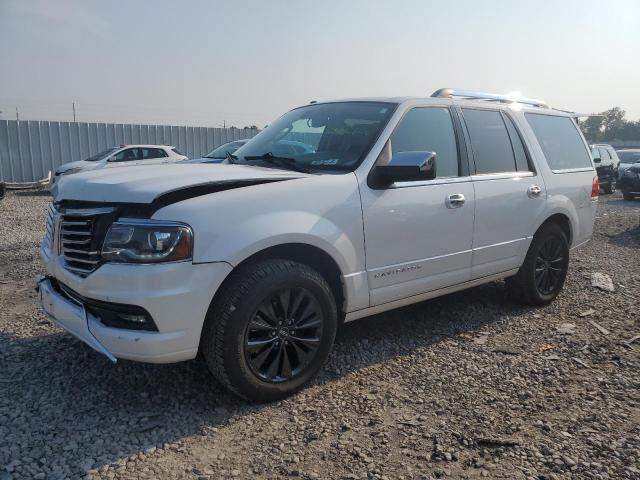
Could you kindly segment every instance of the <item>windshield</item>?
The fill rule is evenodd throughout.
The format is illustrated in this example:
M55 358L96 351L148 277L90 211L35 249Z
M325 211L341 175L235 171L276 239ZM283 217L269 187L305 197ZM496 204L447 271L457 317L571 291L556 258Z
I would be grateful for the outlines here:
M619 158L622 163L636 163L640 162L640 150L638 151L618 151L617 153Z
M386 124L395 108L395 104L379 102L338 102L324 104L310 105L292 110L281 117L234 153L237 157L236 163L256 163L271 167L292 169L353 171L364 158ZM279 158L289 161L273 162Z
M204 156L206 157L204 158L224 159L226 158L228 154L232 154L247 142L245 141L236 141L234 142L227 143L218 147Z
M84 161L99 161L103 159L119 149L120 148L111 148L109 149L84 159Z

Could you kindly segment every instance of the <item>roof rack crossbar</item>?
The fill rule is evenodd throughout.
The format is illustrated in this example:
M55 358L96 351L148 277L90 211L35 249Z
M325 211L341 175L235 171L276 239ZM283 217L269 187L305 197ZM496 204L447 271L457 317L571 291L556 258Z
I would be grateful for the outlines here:
M496 94L478 91L448 88L442 88L434 92L431 97L451 98L456 97L470 99L474 99L499 102L504 103L513 103L524 104L542 108L549 108L548 104L541 100L516 97L510 95Z

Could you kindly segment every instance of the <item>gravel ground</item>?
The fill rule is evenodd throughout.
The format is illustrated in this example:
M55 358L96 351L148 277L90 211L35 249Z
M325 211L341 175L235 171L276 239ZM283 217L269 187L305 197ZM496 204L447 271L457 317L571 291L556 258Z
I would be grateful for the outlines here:
M115 365L55 327L38 311L33 279L40 271L37 246L43 233L47 196L40 193L9 194L0 204L0 478L272 478L379 478L383 479L476 478L538 479L583 478L605 479L640 478L640 201L623 202L619 195L601 197L593 241L573 253L570 272L564 292L551 306L536 309L519 306L505 298L503 283L494 283L345 325L328 364L315 383L290 399L267 405L249 405L228 394L214 381L200 361L158 366L123 361ZM607 274L613 279L614 293L591 286L591 276L595 271Z

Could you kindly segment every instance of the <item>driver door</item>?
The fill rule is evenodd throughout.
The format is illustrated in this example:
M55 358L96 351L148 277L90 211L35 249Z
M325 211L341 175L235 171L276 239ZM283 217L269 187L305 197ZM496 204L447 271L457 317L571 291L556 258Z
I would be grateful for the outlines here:
M372 189L364 178L361 183L366 255L366 267L370 292L370 305L375 306L468 281L471 277L472 247L475 199L473 186L468 171L468 163L462 140L458 138L459 126L456 114L447 107L429 107L414 107L406 113L392 134L377 162L383 163L399 152L414 151L430 151L436 153L436 179L424 181L398 182L385 189Z

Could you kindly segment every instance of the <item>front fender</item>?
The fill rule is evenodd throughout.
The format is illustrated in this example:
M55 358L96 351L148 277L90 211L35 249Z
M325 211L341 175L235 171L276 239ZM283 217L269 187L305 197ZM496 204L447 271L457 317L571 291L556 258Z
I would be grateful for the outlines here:
M345 275L364 270L364 239L361 204L357 183L353 174L339 175L322 175L228 190L185 200L160 209L152 218L185 222L194 229L194 263L201 263L221 261L236 265L252 255L264 249L286 243L304 243L320 248L332 257Z
M204 241L200 242L196 233L195 244L202 246L194 252L194 262L211 262L222 256L229 263L235 266L254 254L271 247L291 243L307 244L321 249L334 259L342 272L354 272L360 267L360 252L361 246L356 244L352 238L331 220L306 212L291 210L268 213L240 220L224 233L224 245L208 244Z

